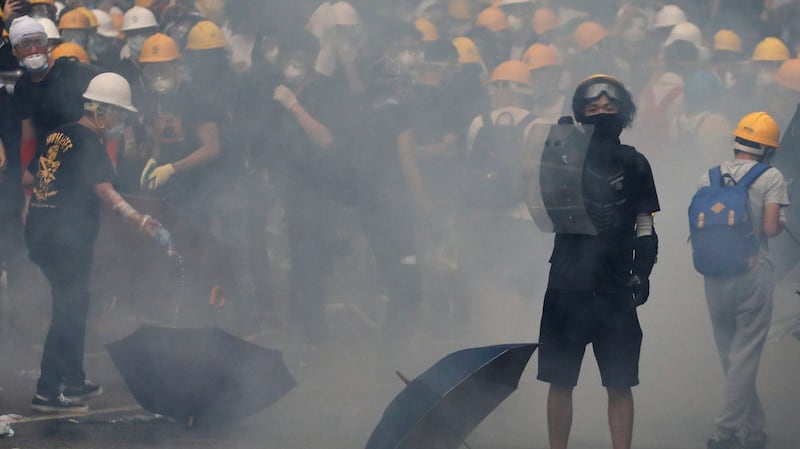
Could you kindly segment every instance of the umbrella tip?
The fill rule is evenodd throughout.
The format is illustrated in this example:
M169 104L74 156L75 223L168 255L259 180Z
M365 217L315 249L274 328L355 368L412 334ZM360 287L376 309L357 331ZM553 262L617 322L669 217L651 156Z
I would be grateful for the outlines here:
M410 381L403 373L398 370L395 371L395 372L398 377L407 385L411 382Z

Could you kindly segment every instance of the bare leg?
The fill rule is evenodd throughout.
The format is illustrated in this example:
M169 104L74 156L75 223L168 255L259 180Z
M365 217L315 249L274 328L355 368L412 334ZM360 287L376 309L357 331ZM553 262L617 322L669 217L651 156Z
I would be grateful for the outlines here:
M608 388L608 417L613 449L630 449L632 442L632 436L634 412L634 404L631 388Z
M566 449L567 445L573 417L572 398L573 387L551 384L549 389L547 410L548 420L548 429L550 449Z

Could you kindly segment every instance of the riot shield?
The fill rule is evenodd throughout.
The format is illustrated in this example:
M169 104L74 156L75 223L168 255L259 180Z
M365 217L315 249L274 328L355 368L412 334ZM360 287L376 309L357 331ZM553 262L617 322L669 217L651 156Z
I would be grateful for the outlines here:
M593 131L593 126L558 124L560 125L534 125L528 135L523 167L525 190L525 200L533 220L542 231L559 233L597 235L597 231L585 208L583 192L583 173L585 157Z

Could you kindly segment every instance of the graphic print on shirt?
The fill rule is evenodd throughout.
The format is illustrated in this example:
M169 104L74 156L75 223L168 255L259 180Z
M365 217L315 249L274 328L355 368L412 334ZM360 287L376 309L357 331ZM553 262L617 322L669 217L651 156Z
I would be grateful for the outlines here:
M56 174L62 163L57 160L60 155L72 149L73 145L71 138L60 132L50 134L47 138L46 142L47 152L39 157L39 168L38 172L39 182L38 186L33 189L33 198L35 202L40 203L45 201L49 198L58 194L58 190L51 190L51 185L56 179Z

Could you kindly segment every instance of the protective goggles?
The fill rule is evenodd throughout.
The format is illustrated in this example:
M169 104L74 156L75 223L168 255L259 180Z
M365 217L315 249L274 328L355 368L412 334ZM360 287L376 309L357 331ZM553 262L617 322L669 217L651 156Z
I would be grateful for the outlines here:
M605 95L612 100L619 101L620 97L617 89L614 85L607 83L595 83L586 87L584 95L583 94L584 99L591 101L595 100Z
M43 34L31 34L22 37L14 44L14 48L18 49L22 51L27 51L33 48L46 48L48 43L47 35Z

